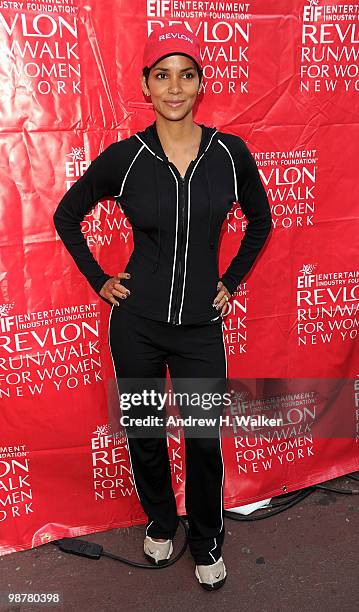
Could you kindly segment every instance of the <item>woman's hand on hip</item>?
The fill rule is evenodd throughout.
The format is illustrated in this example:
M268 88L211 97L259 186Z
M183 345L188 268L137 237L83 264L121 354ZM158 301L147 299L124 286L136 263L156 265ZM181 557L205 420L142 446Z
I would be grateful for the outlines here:
M99 294L113 304L119 306L119 302L115 299L114 295L121 299L125 299L130 293L129 289L128 289L117 280L125 277L127 279L131 277L130 273L120 272L116 276L109 279L105 282L100 291Z
M213 305L219 310L221 310L221 314L222 314L225 306L231 297L231 294L222 282L223 281L219 281L217 284L217 289L218 293L215 299L214 300Z

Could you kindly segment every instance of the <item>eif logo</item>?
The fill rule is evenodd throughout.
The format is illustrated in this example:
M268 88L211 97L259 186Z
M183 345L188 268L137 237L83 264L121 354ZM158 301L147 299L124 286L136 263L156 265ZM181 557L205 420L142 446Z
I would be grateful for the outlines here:
M315 281L315 275L311 273L313 272L317 265L318 264L304 264L302 268L299 272L302 273L302 276L298 276L297 283L297 288L301 289L304 288L312 287Z
M106 424L106 425L97 426L96 430L93 433L97 435L97 437L91 438L91 445L92 449L108 448L112 442L112 435L110 432L110 426Z
M322 15L322 7L318 5L319 1L320 0L309 0L309 5L305 6L303 12L303 21L308 21L312 22L314 21L318 21L319 19Z
M65 156L70 158L72 161L65 161L66 188L69 189L73 183L81 177L85 172L88 166L88 162L84 159L85 155L84 147L72 147L72 151Z
M13 316L7 316L2 314L0 317L0 331L3 333L9 333L15 325L15 317ZM5 314L5 310L3 307L2 310Z
M171 0L147 0L147 17L163 17L171 15Z

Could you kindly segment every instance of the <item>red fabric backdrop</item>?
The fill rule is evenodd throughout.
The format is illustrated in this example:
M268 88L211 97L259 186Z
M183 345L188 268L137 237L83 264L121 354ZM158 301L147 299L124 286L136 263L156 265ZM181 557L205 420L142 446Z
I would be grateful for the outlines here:
M62 537L146 522L131 479L124 431L112 431L106 426L108 399L114 376L107 338L110 306L96 295L78 270L56 234L51 217L62 195L105 147L146 127L156 116L140 91L141 51L150 29L169 22L183 22L198 35L203 45L205 95L193 112L195 120L243 137L255 157L272 207L274 228L269 242L231 301L224 323L229 377L274 378L282 380L283 410L289 424L287 399L295 400L295 377L308 379L303 388L310 393L315 381L333 378L351 380L344 400L328 401L335 393L329 380L321 400L311 404L310 418L304 402L298 404L296 425L306 425L293 441L288 426L262 441L259 430L222 438L225 465L225 508L233 507L316 483L358 469L359 392L358 365L358 217L356 164L359 138L358 15L352 6L325 0L258 0L246 3L151 0L73 0L53 2L0 2L1 219L0 404L1 409L0 472L0 554L26 549ZM113 274L123 270L133 247L131 226L113 200L100 202L82 224L89 246L106 272ZM239 203L235 203L223 228L219 272L223 271L238 248L246 224ZM179 513L184 513L184 452L181 437L170 434L168 444ZM328 437L314 440L312 433L325 412ZM349 433L338 435L343 416L349 421ZM238 403L251 397L249 387L237 395Z

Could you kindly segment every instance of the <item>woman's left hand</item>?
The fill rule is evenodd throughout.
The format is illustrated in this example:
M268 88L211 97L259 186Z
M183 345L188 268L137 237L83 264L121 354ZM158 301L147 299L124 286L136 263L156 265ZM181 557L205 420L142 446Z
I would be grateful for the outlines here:
M220 280L217 284L217 287L218 293L213 303L214 306L223 313L224 308L226 304L231 297L230 293L223 283Z

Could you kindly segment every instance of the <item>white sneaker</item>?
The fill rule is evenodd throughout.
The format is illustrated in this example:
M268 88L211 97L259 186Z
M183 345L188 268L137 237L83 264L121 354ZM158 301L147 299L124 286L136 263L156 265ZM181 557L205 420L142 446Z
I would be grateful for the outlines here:
M221 556L216 563L209 565L196 565L195 570L195 575L201 585L204 589L209 590L219 589L224 583L226 579L226 570L222 556Z
M144 552L145 556L152 564L156 564L160 565L165 564L170 557L173 551L173 545L171 539L167 540L164 542L160 542L153 540L150 536L146 536L144 540Z

